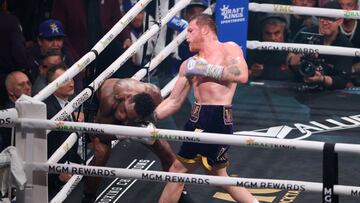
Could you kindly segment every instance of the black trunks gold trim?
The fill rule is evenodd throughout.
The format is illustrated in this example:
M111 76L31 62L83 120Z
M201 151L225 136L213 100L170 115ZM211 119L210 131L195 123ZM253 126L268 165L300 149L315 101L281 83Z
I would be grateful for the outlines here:
M224 124L227 125L232 125L233 123L232 109L231 106L224 106L223 112L223 116Z
M194 103L194 105L192 107L191 112L190 121L195 122L197 122L199 119L199 117L201 109L201 105L200 105L196 103Z

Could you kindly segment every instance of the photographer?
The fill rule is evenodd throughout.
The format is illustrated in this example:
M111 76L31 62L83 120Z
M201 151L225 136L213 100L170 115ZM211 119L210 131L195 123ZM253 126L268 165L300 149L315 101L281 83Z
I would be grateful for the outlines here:
M267 50L248 50L247 60L249 67L249 75L252 80L272 80L289 81L293 81L293 72L288 67L286 63L287 51ZM278 14L265 14L258 16L260 17L259 22L261 29L258 40L262 41L273 42L287 42L289 32L287 28L288 27L288 23L284 15Z
M301 77L306 84L310 86L316 86L320 89L342 89L346 87L350 81L352 61L352 57L328 55L324 55L317 53L309 54L289 53L287 59L288 65L295 71L301 75ZM315 34L311 37L307 37L308 43L345 47L352 47L351 42L339 31L339 27L343 22L343 18L336 18L319 17L319 26L312 27L303 29L295 36L294 41L296 43L304 43L301 39L302 33L306 32ZM332 2L325 3L323 7L331 9L341 9L340 5L336 2ZM319 34L323 36L323 40L312 40Z

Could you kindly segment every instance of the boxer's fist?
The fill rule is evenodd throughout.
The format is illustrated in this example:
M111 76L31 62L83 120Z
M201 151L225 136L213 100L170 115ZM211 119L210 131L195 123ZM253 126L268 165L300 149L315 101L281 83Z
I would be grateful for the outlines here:
M217 79L219 79L222 77L223 71L223 67L219 65L214 65L210 64L204 59L197 57L192 57L188 60L185 72L185 76L187 77L196 76L202 76L209 77Z

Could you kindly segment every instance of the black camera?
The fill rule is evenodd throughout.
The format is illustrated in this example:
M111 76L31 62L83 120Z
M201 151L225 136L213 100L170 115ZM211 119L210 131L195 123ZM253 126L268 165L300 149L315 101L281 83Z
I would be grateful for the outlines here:
M322 45L324 41L324 35L316 33L306 32L299 32L297 36L296 37L296 41L300 42L298 43L309 44L318 45Z
M299 72L302 76L307 77L311 77L315 75L316 70L321 71L319 72L323 73L323 69L326 65L324 59L314 58L310 56L302 56L301 59L300 67L299 68Z
M311 77L315 75L316 70L322 71L322 66L323 68L325 63L323 59L318 59L315 52L311 52L307 53L303 53L303 57L302 55L301 60L299 71L300 74L305 77ZM300 43L307 44L314 44L319 45L323 44L324 36L320 34L316 33L304 32L300 32L297 37L297 39Z

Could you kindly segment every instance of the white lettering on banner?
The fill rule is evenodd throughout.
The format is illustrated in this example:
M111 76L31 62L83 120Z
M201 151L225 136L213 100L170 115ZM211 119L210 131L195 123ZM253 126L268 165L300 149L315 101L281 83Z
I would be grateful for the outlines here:
M287 126L274 126L276 127L272 127L268 128L266 132L262 132L248 131L242 131L237 133L241 134L245 134L251 136L271 137L274 137L281 138L281 139L287 135L292 129L291 127Z
M113 203L118 202L119 198L138 180L134 179L116 178L106 189L105 188L97 198L97 203ZM140 160L135 159L127 168L132 169L147 170L153 165L155 161L145 160L142 159Z
M327 202L331 203L332 201L331 197L332 195L332 189L330 188L326 188L325 186L324 191L324 197L323 202L327 203L325 202Z
M360 127L360 115L352 115L354 116L342 117L340 119L344 121L337 121L333 119L326 119L325 122L321 123L317 121L311 121L307 124L297 123L293 124L293 127L287 125L271 127L269 128L257 131L242 131L236 132L233 134L238 134L252 136L254 136L280 138L282 139L292 134L292 137L288 139L294 138L294 139L298 138L304 139L310 136L315 133L318 133L332 131L341 130ZM299 134L300 131L300 136Z
M225 5L225 4L220 8L221 12L221 16L224 18L221 20L221 24L225 24L241 22L245 21L244 12L244 7L242 7L230 8L230 5Z

